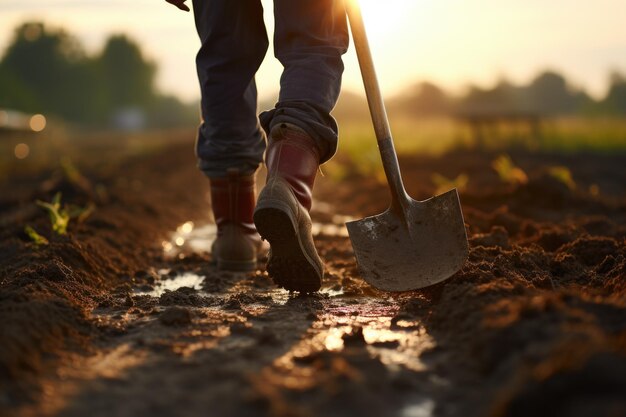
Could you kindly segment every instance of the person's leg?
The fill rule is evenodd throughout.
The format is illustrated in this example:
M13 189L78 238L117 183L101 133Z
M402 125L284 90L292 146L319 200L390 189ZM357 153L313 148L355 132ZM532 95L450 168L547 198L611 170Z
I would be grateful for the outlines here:
M282 75L279 100L275 109L265 112L261 116L262 125L268 134L273 127L281 123L291 123L303 129L318 145L322 164L335 154L337 143L337 125L330 113L334 107L339 96L343 71L342 55L347 51L349 40L344 0L274 0L275 29L274 40L275 55L285 68Z
M261 118L264 129L269 133L269 141L265 159L268 171L267 183L260 195L254 215L254 221L261 235L269 241L272 249L267 268L269 274L277 284L289 290L311 292L319 289L324 272L323 263L316 251L311 232L312 223L309 214L312 203L312 188L319 165L329 159L335 153L337 142L337 125L330 114L339 95L343 66L341 55L347 50L348 40L345 12L342 0L275 0L276 31L275 36L276 55L284 65L279 102L274 110L264 113Z
M198 134L196 146L199 168L209 177L225 177L228 169L235 168L246 174L254 172L262 161L262 157L265 147L265 140L257 119L257 94L254 77L265 56L268 45L267 35L263 19L263 11L260 0L193 0L193 6L196 26L202 45L197 55L196 62L202 97L201 105L202 121Z
M219 269L234 270L253 270L257 264L257 256L263 252L260 237L256 231L252 219L255 202L255 172L260 164L265 147L265 138L260 128L257 116L257 95L254 77L265 55L268 43L260 0L193 0L196 25L202 44L196 60L202 96L202 123L199 129L196 147L199 167L211 180L211 205L219 234L212 247L212 257Z

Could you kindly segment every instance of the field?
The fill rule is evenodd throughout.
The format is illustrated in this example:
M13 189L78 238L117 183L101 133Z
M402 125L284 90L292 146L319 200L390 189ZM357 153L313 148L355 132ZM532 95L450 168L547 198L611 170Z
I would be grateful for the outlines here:
M0 414L19 416L132 416L142 415L315 416L626 416L626 126L623 121L557 121L546 127L542 142L503 140L478 149L450 122L436 120L416 126L404 121L397 124L400 161L409 195L422 200L452 186L459 187L470 244L470 255L465 267L450 280L426 290L395 294L380 292L360 280L343 222L384 211L389 201L367 125L348 126L336 160L324 167L316 185L313 212L317 247L326 264L326 280L320 294L295 296L273 286L261 264L255 274L238 274L216 271L206 250L215 232L209 212L208 182L195 168L192 131L134 135L52 133L38 138L8 137L2 145L0 190ZM50 218L56 195L69 217L66 234L61 234L63 214ZM29 143L30 155L22 161L12 156L16 141Z

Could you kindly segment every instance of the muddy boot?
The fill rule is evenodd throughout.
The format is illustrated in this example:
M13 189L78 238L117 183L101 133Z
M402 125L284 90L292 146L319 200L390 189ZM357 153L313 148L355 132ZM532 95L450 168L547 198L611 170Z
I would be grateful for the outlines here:
M217 237L212 246L212 257L219 270L240 271L251 271L256 269L257 263L257 258L263 257L267 250L255 228L252 217L255 203L255 175L241 175L237 169L232 169L225 178L211 178L211 203L218 231Z
M288 124L280 124L273 128L270 134L266 157L268 173L267 182L260 195L254 214L254 221L259 232L263 238L269 241L271 249L267 266L267 271L276 284L290 291L297 291L307 293L319 290L323 276L323 264L314 246L311 230L312 223L309 214L312 202L312 188L319 165L319 154L314 141L301 128Z

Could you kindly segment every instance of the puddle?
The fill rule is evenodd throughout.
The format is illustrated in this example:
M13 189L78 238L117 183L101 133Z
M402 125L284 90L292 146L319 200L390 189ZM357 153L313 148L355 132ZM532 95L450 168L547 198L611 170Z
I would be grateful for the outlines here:
M154 289L150 291L136 291L137 294L142 295L147 295L155 297L159 297L165 293L165 291L175 291L184 287L189 287L198 290L202 290L202 284L206 276L201 276L194 273L188 272L179 275L171 278L163 276L169 272L168 270L160 270L161 280L154 284Z
M210 252L212 244L216 238L217 234L217 228L215 224L207 224L197 227L192 221L181 224L171 236L169 241L163 241L162 246L166 255L171 256L176 256L183 252L190 252L195 253Z
M217 228L215 224L208 223L200 226L195 225L194 222L189 221L180 225L171 235L170 240L165 240L161 243L164 253L168 256L175 257L182 253L210 253L211 247L217 236ZM322 235L334 237L348 237L348 232L344 223L353 219L352 217L339 215L332 216L332 223L313 223L312 228L312 232L314 236Z
M334 210L334 207L328 204L320 202L321 203L316 204L313 210L324 215L322 217L326 219L326 222L314 222L312 226L312 232L314 236L321 235L336 237L348 237L348 232L345 223L355 220L355 217L338 214L333 214Z
M326 288L322 288L319 292L319 293L328 295L330 297L328 298L333 298L340 297L344 295L344 291L343 288L338 289Z
M349 237L347 229L345 225L341 225L322 223L313 223L312 228L312 234L315 236L322 235L334 237Z
M362 295L346 294L340 285L326 286L320 291L322 296L312 299L310 304L305 300L289 303L295 298L288 291L266 285L258 285L259 277L252 279L244 274L240 276L229 276L233 284L210 293L213 304L202 308L206 318L195 320L198 339L176 346L176 352L188 358L196 351L211 349L221 345L221 349L251 349L266 333L279 340L283 332L306 329L306 336L289 348L285 346L274 363L282 378L314 384L315 378L311 363L319 352L328 351L334 352L332 357L340 357L342 350L346 355L365 354L387 368L390 374L407 371L424 373L429 367L421 359L423 352L432 348L436 343L419 321L405 320L394 320L400 308L398 301L391 297L371 297ZM158 270L160 278L151 290L137 293L160 297L167 290L174 291L183 287L190 287L203 294L205 276L192 272L185 272L172 277L169 269ZM419 392L395 414L400 417L433 417L437 403ZM189 242L194 232L201 234L212 229L192 226L177 230L177 234ZM204 333L199 330L203 323L215 323L223 333ZM237 309L229 311L226 306L234 294L234 300L243 300ZM224 326L225 320L235 320L241 327ZM212 279L212 272L205 272L207 281ZM302 377L303 373L310 372L309 376ZM240 331L242 325L248 330ZM299 361L298 358L313 358Z
M375 323L363 326L363 337L368 351L382 363L391 369L402 367L417 372L421 372L427 369L426 365L419 359L422 352L433 345L432 339L426 334L400 332L387 329L379 329ZM345 336L351 333L353 326L342 326L336 323L328 328L320 332L318 339L324 349L331 351L339 352L346 348Z
M317 319L311 325L312 337L301 343L284 357L293 356L295 351L304 352L311 352L323 350L340 351L347 348L346 335L352 333L356 327L362 329L362 343L372 356L391 369L405 368L417 372L423 372L427 367L420 359L421 352L434 346L434 341L426 332L419 322L402 320L392 324L392 318L396 316L399 306L393 299L347 296L340 285L322 288ZM192 252L209 252L217 232L215 224L196 225L192 222L186 222L179 226L168 241L163 242L163 248L167 255L174 255ZM281 306L287 306L292 296L288 291L272 287L251 288L249 279L242 275L241 280L237 279L222 292L211 294L225 300L235 294L256 293L265 296L265 301L253 302L245 306L247 311L262 316L264 311ZM152 290L142 293L159 298L166 290L174 291L182 287L189 287L202 292L205 277L192 272L186 272L172 278L169 277L170 270L162 270L158 272L161 277ZM313 232L316 235L348 237L345 222L354 220L350 217L338 215L331 212L325 218L324 222L313 223ZM402 411L402 415L408 417L432 416L435 404L428 399L422 402L413 403ZM216 312L220 312L221 306L216 306Z
M416 403L411 404L403 408L400 414L401 417L429 417L433 416L435 408L435 402L431 399L426 399L426 398Z
M332 222L336 224L342 224L345 222L355 220L355 218L351 216L344 215L338 214L335 206L331 204L314 199L311 212L315 214L325 215L332 216Z
M314 199L312 205L312 212L315 212L327 214L331 213L335 211L335 207L332 205L328 203L318 200Z
M326 300L323 313L312 326L314 336L297 345L287 356L305 355L316 351L325 350L339 352L351 346L347 343L355 343L366 348L370 354L390 369L404 368L416 372L423 372L427 367L420 358L422 352L433 347L435 342L426 332L423 327L405 329L392 326L392 319L396 315L398 306L385 300L363 297L358 297L358 304L351 304L356 300L350 297L346 298L340 296ZM346 342L346 337L354 333L359 327L362 331L362 342L357 341ZM418 413L412 409L411 413Z

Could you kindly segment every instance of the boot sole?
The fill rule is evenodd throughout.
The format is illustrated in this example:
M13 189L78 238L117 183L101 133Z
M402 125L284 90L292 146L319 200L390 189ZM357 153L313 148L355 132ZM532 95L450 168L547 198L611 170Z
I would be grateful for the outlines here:
M289 210L284 208L276 207L272 204L271 206L258 207L254 214L254 220L257 230L263 239L269 241L271 249L271 255L267 267L268 273L276 284L290 291L297 291L303 293L317 292L320 288L323 272L319 270L315 261L309 256L304 248L296 222L289 214Z

